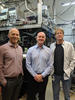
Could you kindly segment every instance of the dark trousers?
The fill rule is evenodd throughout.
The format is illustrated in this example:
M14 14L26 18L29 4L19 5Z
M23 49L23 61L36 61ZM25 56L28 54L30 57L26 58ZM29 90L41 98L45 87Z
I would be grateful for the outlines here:
M2 86L2 100L18 100L18 98L20 90L22 83L22 75L16 78L5 78L7 79L7 83L5 87Z
M45 94L46 88L48 81L48 76L43 79L45 81L38 83L40 82L36 82L33 77L31 77L30 82L28 86L27 99L28 100L36 100L36 97L40 99L38 100L45 100Z

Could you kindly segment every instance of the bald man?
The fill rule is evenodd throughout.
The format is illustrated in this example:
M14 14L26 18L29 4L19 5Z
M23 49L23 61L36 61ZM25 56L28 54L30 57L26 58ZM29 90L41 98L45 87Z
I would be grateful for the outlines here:
M45 93L48 80L48 77L50 73L52 70L52 64L51 53L50 49L46 46L45 47L44 43L46 39L46 36L44 32L39 32L37 35L36 39L37 43L36 45L30 48L29 49L26 56L26 65L27 69L29 72L31 76L30 76L29 80L30 80L28 88L29 86L29 88L27 96L27 100L36 100L36 96L38 93L38 96L39 100L45 100Z
M23 52L22 49L18 44L19 38L20 40L20 35L19 30L15 29L17 28L13 28L9 30L8 36L9 40L8 43L4 44L5 45L0 46L0 82L2 85L2 100L18 100L18 97L22 82L22 76L23 72L22 65L22 61L23 57L22 56Z

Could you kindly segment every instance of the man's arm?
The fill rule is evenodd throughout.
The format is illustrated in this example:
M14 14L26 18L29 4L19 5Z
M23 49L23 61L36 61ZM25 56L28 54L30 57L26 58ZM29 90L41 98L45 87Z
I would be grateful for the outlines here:
M53 61L52 52L50 48L49 54L49 58L47 64L47 68L45 70L42 74L43 78L44 77L48 75L52 73L51 72L53 71Z
M69 53L70 57L70 64L67 70L66 71L67 75L68 75L74 70L75 64L75 51L73 45L71 45L70 54Z
M33 77L36 75L37 75L34 71L32 67L32 57L31 50L29 49L26 56L26 67L27 69Z
M3 64L4 60L3 62L4 58L3 60L4 55L3 57L3 51L1 46L0 48L0 81L3 86L5 86L7 82L4 76L3 69Z

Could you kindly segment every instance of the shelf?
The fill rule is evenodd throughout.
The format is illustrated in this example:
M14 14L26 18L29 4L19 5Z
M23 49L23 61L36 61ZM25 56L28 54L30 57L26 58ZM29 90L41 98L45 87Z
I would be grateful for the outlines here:
M0 27L0 31L10 30L11 28L24 29L36 28L40 28L41 26L41 24L35 24L31 25L26 25L18 26L14 26L4 27Z

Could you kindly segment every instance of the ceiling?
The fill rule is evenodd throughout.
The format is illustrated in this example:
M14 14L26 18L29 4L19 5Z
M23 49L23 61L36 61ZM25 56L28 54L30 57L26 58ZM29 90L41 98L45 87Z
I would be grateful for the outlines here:
M65 7L60 4L62 3L66 3L72 1L72 2L75 1L75 0L55 0L55 14L56 22L59 23L71 23L73 19L74 21L75 19L75 5L73 5L65 6Z
M75 5L71 5L64 7L60 4L72 1L75 1L75 0L42 0L44 5L47 5L49 10L49 13L52 19L54 19L54 20L57 24L61 24L70 23L73 21L71 20L75 20ZM17 5L18 6L20 2L24 2L26 0L0 0L2 3L0 3L1 6L3 2L6 6L7 7L15 5L16 6ZM34 2L38 0L27 0L29 6L30 2L31 4L32 2L34 7Z
M75 1L75 0L43 0L45 3L46 1L46 3L49 7L49 11L51 16L53 17L51 18L54 18L56 23L60 24L63 23L61 24L71 23L73 19L74 21L75 19L75 5L73 5L65 6L65 7L60 4L65 3L66 3Z

